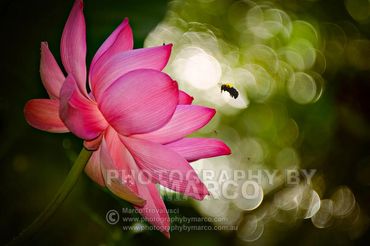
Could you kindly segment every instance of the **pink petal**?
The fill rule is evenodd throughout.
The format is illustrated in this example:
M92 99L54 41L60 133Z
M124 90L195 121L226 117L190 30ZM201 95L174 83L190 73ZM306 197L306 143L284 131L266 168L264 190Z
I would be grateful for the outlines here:
M63 133L69 131L62 121L59 116L59 100L41 99L34 99L27 102L24 109L25 118L30 125L38 129L50 132L57 133Z
M170 227L170 220L167 212L166 207L154 183L149 183L147 184L142 184L138 185L139 195L146 199L146 204L142 207L135 206L139 213L150 223L156 227L156 229L160 231L168 238L170 237L169 231ZM143 180L147 178L144 175Z
M130 162L134 162L131 156L125 147L121 142L118 137L115 131L111 129L108 129L105 136L102 141L101 148L101 168L106 186L111 192L119 197L136 205L141 206L145 205L145 200L138 195L137 189L130 167Z
M103 187L105 187L105 184L101 169L100 150L101 152L100 147L98 150L94 151L87 164L85 168L85 172L92 180L98 184Z
M95 65L91 75L91 80L92 90L96 99L99 101L102 93L114 82L119 78L125 74L131 71L138 69L152 69L160 71L165 67L168 61L171 51L172 45L166 45L150 48L146 48L131 50L126 52L122 52L116 55L109 57L107 56L104 62Z
M140 169L143 170L148 177L152 182L159 183L162 185L171 189L200 200L209 194L207 189L198 177L196 173L186 160L177 153L170 149L162 145L144 140L120 136L121 139L132 155Z
M130 163L130 168L132 172L138 175L133 175L137 188L139 196L145 198L146 204L142 207L134 206L138 211L147 221L153 225L159 230L167 237L169 238L170 220L164 203L155 185L156 184L151 183L145 175L139 175L143 173L141 171L133 159Z
M90 140L85 140L83 144L83 146L87 149L91 151L94 151L98 149L99 148L104 134L100 134L97 138Z
M180 90L179 93L179 100L178 104L183 105L187 105L191 104L194 99L194 98L183 91Z
M187 135L192 133L205 125L211 120L215 113L214 109L209 108L196 105L178 105L174 114L170 121L165 125L161 128L157 130L143 134L136 134L131 137L149 140L150 141L164 144L175 141L182 138Z
M64 75L50 50L49 50L47 42L42 42L41 45L41 50L40 71L41 79L45 88L52 99L59 98L59 93L65 79Z
M231 152L230 148L226 144L221 141L217 139L207 138L185 138L168 144L165 146L171 149L178 153L183 157L189 162L204 158L208 158L213 157L224 155L229 155Z
M121 134L126 135L147 132L157 129L162 126L172 117L178 101L178 90L177 83L164 73L155 70L141 69L127 73L119 79L103 93L99 103L99 107L105 118L114 129Z
M125 18L123 22L119 25L105 41L98 50L95 55L91 63L90 70L90 78L93 68L96 63L103 64L108 59L117 53L133 49L133 36L132 31L127 18Z
M87 95L86 88L86 30L84 17L83 12L83 4L82 0L76 0L65 25L61 40L61 56L64 67L68 74L72 74L76 80L79 88L84 95Z
M68 75L68 76L61 90L60 99L61 97L60 108L60 117L71 132L77 136L85 140L91 140L97 138L108 125L98 108L96 103L83 96L78 88L74 79L72 75Z

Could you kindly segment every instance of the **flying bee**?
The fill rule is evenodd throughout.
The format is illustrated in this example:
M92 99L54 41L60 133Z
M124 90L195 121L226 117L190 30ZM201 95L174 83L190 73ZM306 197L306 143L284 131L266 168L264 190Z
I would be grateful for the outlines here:
M226 83L228 84L222 84L221 87L221 94L224 91L228 92L232 98L233 97L235 100L239 95L239 93L237 89L230 84Z

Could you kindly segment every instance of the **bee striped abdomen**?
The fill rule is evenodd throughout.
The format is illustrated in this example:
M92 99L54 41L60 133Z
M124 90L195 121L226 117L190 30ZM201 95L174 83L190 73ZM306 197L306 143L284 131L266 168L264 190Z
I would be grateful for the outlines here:
M228 92L230 95L232 97L236 99L239 95L239 93L236 88L235 88L230 84L222 84L221 87L221 94L224 91Z

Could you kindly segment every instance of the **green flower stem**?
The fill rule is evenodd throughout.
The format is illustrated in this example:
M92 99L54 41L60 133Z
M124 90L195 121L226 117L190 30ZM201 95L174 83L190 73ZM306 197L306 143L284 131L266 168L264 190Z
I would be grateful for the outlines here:
M32 237L35 233L39 231L46 221L54 214L56 210L62 203L71 191L74 186L77 182L80 175L83 171L88 161L92 154L92 151L86 150L88 149L83 148L74 163L67 177L52 201L48 205L41 213L33 222L13 239L8 245L18 245L24 243Z

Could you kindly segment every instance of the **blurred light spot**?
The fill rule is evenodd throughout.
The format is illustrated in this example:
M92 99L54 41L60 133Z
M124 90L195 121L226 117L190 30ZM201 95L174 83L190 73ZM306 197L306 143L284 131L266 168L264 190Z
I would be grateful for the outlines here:
M248 83L255 85L256 83L256 81L254 75L249 70L242 68L235 68L237 69L233 69L231 73L232 73L233 78L232 79L239 85L243 87L243 88L247 88Z
M291 29L291 24L289 16L284 12L278 9L270 8L266 5L257 5L250 9L247 14L247 19L246 19L249 30L256 36L263 39L267 39L271 38L280 32L283 31L284 36L289 36Z
M299 206L303 211L303 218L306 219L310 218L316 214L320 208L320 205L321 201L319 196L317 192L314 190L308 187L307 187L303 193L302 201L301 202Z
M175 26L163 23L161 23L151 32L149 34L144 43L144 47L153 47L158 46L164 44L162 43L168 44L170 43L175 44L177 43L179 38L182 36L182 32Z
M229 7L228 14L228 19L230 24L232 24L231 26L236 30L240 32L244 32L247 28L247 24L245 20L246 14L250 7L246 1L236 1Z
M225 200L221 199L216 199L208 198L210 199L205 199L201 201L195 201L195 203L201 213L207 216L220 218L218 217L226 217L228 209L229 209L229 202Z
M289 80L287 86L288 93L291 98L296 102L300 104L306 104L311 102L314 101L317 96L318 90L315 81L311 76L306 73L300 72L296 72ZM321 93L321 91L318 92Z
M346 216L352 212L355 207L356 202L353 194L349 188L345 186L341 187L339 187L334 193L331 198L333 202L333 215L335 216L342 217Z
M346 8L348 12L353 18L354 19L360 22L364 21L368 19L370 15L370 2L367 0L346 0L345 3Z
M131 225L131 229L133 233L139 233L144 232L146 227L145 224L144 224L140 222L136 222Z
M243 140L242 139L241 149L241 153L243 153L243 157L247 160L248 163L259 163L263 162L265 155L262 145L258 139L254 138L247 138Z
M277 88L280 92L285 93L286 89L286 84L287 82L294 72L294 70L292 66L288 63L284 61L280 60L279 63L279 68L275 77L275 79L277 83Z
M217 85L220 81L221 75L221 68L220 64L214 57L209 55L202 49L198 47L191 46L181 50L180 52L176 57L173 63L174 73L175 78L179 81L191 84L194 88L205 90Z
M276 52L271 48L265 45L259 44L251 46L246 52L245 55L245 61L246 63L255 64L261 65L263 67L268 71L271 73L275 73L276 72L278 68L279 62Z
M312 25L305 21L299 20L297 20L293 22L293 29L291 37L293 40L293 38L297 38L304 39L308 41L316 48L318 48L319 40L319 36L316 30Z
M299 158L295 150L295 149L288 147L283 149L277 154L275 161L276 165L277 168L282 169L298 167L299 165Z
M337 217L337 219L341 219L340 223L346 226L354 226L360 222L363 218L362 216L361 218L362 212L358 203L356 201L353 209L352 209L350 213L342 217Z
M325 82L322 76L320 74L311 71L307 73L312 77L315 82L316 86L316 95L312 101L313 102L314 102L318 101L321 97L323 93L325 85Z
M222 127L218 128L217 133L216 131L217 138L225 140L230 148L233 149L238 149L241 141L241 138L240 133L233 128L228 126L223 125ZM239 151L235 151L239 153L235 153L231 156L234 158L237 156L243 154ZM217 158L217 160L222 160L222 158ZM227 159L229 158L225 157L223 157Z
M328 227L332 224L333 220L332 215L333 217L333 201L329 199L328 199L321 200L321 202L320 208L317 212L311 219L312 223L318 228L323 228Z
M254 78L253 80L247 82L246 89L247 87L247 94L251 96L254 99L259 102L262 102L266 100L272 93L275 85L275 81L274 80L268 72L261 66L257 64L248 64L247 66L246 64L246 69L252 73Z
M302 187L298 185L297 186L286 188L281 191L280 191L274 195L273 204L278 208L282 210L292 210L297 208L302 198Z
M217 224L228 225L236 225L239 221L242 214L242 211L234 206L229 206L227 213L223 218L224 219L215 221Z
M300 53L293 49L288 48L284 48L279 52L281 56L283 56L288 63L293 67L296 69L300 70L304 70L305 66L305 63L303 58Z
M237 235L241 240L248 242L252 242L258 240L262 235L264 230L264 226L263 222L259 220L256 216L252 215L249 215L244 218L244 220L239 224L238 228Z
M261 202L262 204L263 198L264 196L262 187L259 184L255 183L256 185L246 185L245 192L247 196L245 197L243 196L241 191L240 190L240 194L237 198L237 199L233 200L234 204L239 208L243 210L250 211L255 209L260 206ZM239 186L242 187L244 182L245 185L246 180L242 180L244 181L240 181ZM258 187L257 191L256 189L257 185Z
M326 70L327 62L326 64L326 59L324 55L321 50L316 50L316 60L314 66L314 70L318 73L323 74Z
M192 22L188 24L190 25L189 30L189 31L185 32L181 38L181 41L186 44L189 45L202 48L205 51L213 52L217 52L219 49L218 39L217 38L211 29L211 28L215 28L211 26L207 26L206 24L196 22Z
M323 22L322 27L325 37L325 42L326 40L338 42L341 46L345 46L347 42L347 36L342 27L337 24L333 23L324 23ZM327 49L328 47L329 49L328 45L325 45Z
M302 199L304 187L300 185L293 186L289 186L280 191L276 193L273 197L272 205L276 207L277 209L275 216L272 218L276 221L282 223L294 223L298 219L299 205Z
M284 55L287 62L296 69L301 71L309 69L314 65L316 58L316 51L310 42L307 40L299 38L297 38L293 40L283 49L282 53L284 54Z
M225 180L229 180L232 179L232 168L229 161L226 157L219 157L219 158L199 160L191 164L194 169L199 175L201 179L208 179L206 180L201 180L207 183L207 181L217 182L217 187L213 187L214 185L213 183L211 187L208 187L211 197L210 199L220 200L224 199L223 190L220 188ZM211 178L202 174L202 170L211 170L215 173L212 178ZM233 188L231 185L226 188Z
M360 237L367 229L368 231L369 221L368 215L365 214L365 212L361 211L357 203L356 202L356 206L353 212L352 211L353 216L348 216L349 224L350 224L348 229L349 235L351 239L356 239Z

